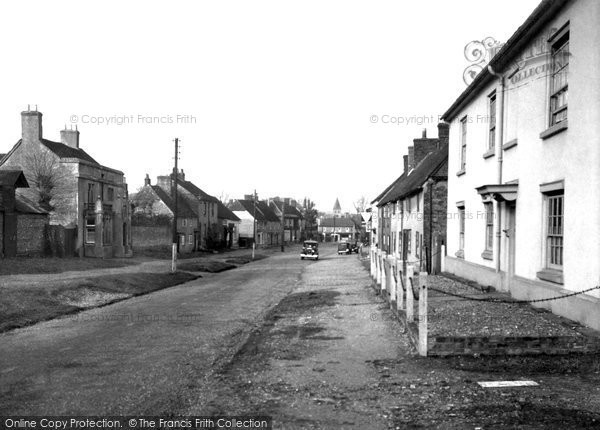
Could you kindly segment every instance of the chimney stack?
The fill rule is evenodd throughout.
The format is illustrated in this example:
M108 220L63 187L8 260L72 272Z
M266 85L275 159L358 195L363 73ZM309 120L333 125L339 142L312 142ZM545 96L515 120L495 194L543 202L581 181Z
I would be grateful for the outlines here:
M438 126L438 138L440 143L440 147L443 147L444 145L448 145L449 141L449 124L446 122L439 122L437 128Z
M414 168L415 167L414 160L414 148L415 147L411 146L409 147L408 148L408 170L410 170Z
M414 145L414 166L416 166L429 154L435 151L439 148L439 140L434 138L424 138L413 139Z
M78 149L79 147L79 132L76 128L75 130L71 129L66 129L66 125L64 129L60 131L61 142L66 145Z
M409 169L408 160L408 155L404 155L403 157L404 169L404 173L407 173Z
M150 174L146 174L146 176L144 180L144 182L145 186L149 186L151 185L151 181L149 175Z
M21 113L22 121L22 140L25 142L39 142L42 138L42 113L37 111L37 108L35 111L31 111L28 105L28 110Z
M172 174L170 175L158 176L157 179L157 185L162 189L170 193L172 188Z

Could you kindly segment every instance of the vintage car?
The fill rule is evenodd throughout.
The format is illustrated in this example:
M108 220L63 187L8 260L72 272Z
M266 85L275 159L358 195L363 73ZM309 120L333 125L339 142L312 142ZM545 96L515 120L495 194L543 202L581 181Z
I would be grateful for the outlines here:
M318 260L319 259L318 242L311 240L308 240L304 241L303 246L301 253L301 260L303 260L307 258Z
M351 245L349 242L340 242L338 245L338 255L345 254L351 254L352 250Z

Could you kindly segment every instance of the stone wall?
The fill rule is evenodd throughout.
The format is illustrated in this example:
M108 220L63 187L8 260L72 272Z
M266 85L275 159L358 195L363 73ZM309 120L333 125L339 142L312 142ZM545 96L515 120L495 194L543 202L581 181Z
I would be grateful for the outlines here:
M132 226L132 242L134 247L141 248L163 246L167 245L168 246L172 245L172 230L170 226Z
M47 215L37 214L18 214L17 221L17 254L22 255L41 255L45 252L46 244L46 227L48 223L48 219Z

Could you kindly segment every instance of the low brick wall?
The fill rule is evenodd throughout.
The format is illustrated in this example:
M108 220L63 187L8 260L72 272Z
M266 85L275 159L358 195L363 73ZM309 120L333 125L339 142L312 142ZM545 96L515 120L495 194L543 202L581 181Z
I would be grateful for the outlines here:
M428 336L428 357L439 357L469 355L534 355L538 354L559 355L565 355L573 353L600 353L600 338L593 336L576 335L572 336L435 336ZM418 318L418 301L415 299L414 322L407 322L405 310L396 311L396 300L392 300L387 290L382 290L373 281L372 286L376 294L389 304L391 299L391 312L403 326L405 332L415 348L418 348L419 337L417 324Z
M537 354L564 355L572 353L595 353L600 351L600 340L579 336L518 337L514 336L493 336L489 337L428 337L428 356L477 355L533 355Z

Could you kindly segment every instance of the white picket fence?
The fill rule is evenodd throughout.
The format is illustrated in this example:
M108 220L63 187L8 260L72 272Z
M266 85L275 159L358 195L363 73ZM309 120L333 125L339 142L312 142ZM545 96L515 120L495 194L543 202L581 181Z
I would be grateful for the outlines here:
M415 277L414 268L408 262L406 266L406 273L403 273L403 261L395 256L391 256L378 249L370 249L370 268L371 276L381 295L389 301L390 307L398 317L404 315L407 324L415 322L414 303L415 299L413 291L414 282L418 282L418 351L420 355L427 356L427 340L428 322L427 318L428 286L428 272L421 272Z

